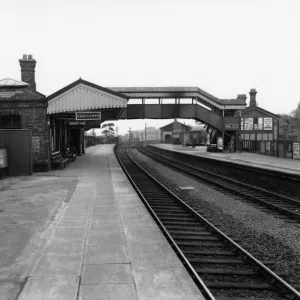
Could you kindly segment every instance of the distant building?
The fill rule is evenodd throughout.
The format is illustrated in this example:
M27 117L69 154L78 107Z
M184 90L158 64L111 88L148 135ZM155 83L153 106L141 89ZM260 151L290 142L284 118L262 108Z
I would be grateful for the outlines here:
M191 127L187 125L183 124L179 122L175 119L175 121L171 123L160 128L161 133L160 138L161 136L161 141L165 143L176 144L182 144L184 140L184 137L186 140L191 130Z

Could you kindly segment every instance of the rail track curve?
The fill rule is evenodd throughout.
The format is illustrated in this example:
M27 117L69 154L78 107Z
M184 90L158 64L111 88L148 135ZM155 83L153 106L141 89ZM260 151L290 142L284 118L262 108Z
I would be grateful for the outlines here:
M256 299L272 300L277 299L300 299L300 293L281 278L285 273L274 273L265 265L273 262L265 261L261 262L245 250L189 206L155 179L132 158L131 151L125 148L121 148L115 151L119 161L126 174L165 236L202 292L206 299L213 300Z

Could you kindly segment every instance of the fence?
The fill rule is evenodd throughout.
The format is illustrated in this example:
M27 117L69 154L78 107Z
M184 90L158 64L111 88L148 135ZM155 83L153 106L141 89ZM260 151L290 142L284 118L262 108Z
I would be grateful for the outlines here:
M296 159L300 160L300 143L298 142L284 141L261 141L243 140L242 143L242 151L250 152L267 155L273 156L277 156L277 142L278 144L278 156L284 158Z

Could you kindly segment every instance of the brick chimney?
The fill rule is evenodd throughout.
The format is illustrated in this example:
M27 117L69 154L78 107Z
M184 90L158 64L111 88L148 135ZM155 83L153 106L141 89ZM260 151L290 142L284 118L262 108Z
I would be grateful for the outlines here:
M21 80L24 82L28 83L31 88L35 90L36 90L35 75L35 71L36 61L37 60L33 59L32 55L28 55L24 54L22 59L19 60L21 68Z
M249 93L250 95L250 101L249 105L250 107L255 106L257 106L256 97L257 91L255 89L251 89Z

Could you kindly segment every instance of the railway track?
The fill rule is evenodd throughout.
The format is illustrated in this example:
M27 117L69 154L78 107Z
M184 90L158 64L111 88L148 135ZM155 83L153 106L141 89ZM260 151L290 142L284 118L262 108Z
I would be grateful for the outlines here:
M122 167L148 209L177 254L181 259L192 277L207 300L226 300L249 299L255 300L292 299L300 299L300 294L280 277L288 274L282 273L276 274L266 267L272 261L259 261L191 208L175 195L161 184L134 161L125 149L121 149L116 153Z
M276 217L284 220L289 223L293 223L300 224L300 202L294 199L268 191L258 187L240 182L230 178L184 163L167 158L144 148L139 148L139 151L149 156L159 162L183 172L203 181L207 182L223 192L226 191L239 197L238 200L246 201L266 212L271 213Z

